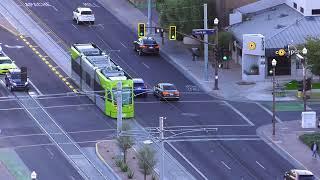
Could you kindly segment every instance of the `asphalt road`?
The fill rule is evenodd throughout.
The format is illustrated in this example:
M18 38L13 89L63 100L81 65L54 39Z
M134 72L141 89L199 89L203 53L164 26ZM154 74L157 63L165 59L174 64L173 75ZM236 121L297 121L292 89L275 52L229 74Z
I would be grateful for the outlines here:
M240 137L254 136L256 127L270 123L271 116L257 105L237 102L224 103L213 98L200 91L190 92L188 87L195 85L185 77L162 57L154 56L147 56L139 57L132 49L131 45L137 36L102 7L93 7L97 20L94 26L81 25L79 26L72 22L72 10L86 1L76 0L59 2L50 0L51 7L30 6L30 9L62 39L66 46L76 43L94 42L103 49L109 50L120 50L120 54L113 51L112 56L118 64L134 77L142 77L150 87L159 82L174 82L182 94L181 102L159 102L152 96L145 99L138 99L136 105L136 118L143 126L152 127L158 126L158 116L166 116L165 126L175 126L180 127L185 126L193 129L199 125L217 127L217 131L211 134L215 137L221 136L221 139L204 142L172 142L176 149L209 179L253 179L273 179L282 177L284 172L293 167L261 140L245 140ZM76 131L113 128L107 119L93 107L86 105L68 111L69 108L53 108L48 110L61 125L68 131ZM184 166L194 174L198 180L202 177L189 164L176 154ZM49 103L70 104L70 99L63 98ZM227 135L235 137L233 141L226 139ZM172 148L167 146L169 152L176 153ZM77 111L84 109L83 114ZM63 91L61 86L57 91ZM33 82L37 85L37 79ZM44 86L50 87L50 83ZM87 108L92 108L90 112ZM94 139L96 135L92 135Z
M17 37L0 28L0 36L3 49L9 57L11 57L19 67L24 66L28 67L28 71L30 79L37 88L32 87L29 92L39 93L44 94L36 98L69 135L81 146L93 146L97 140L107 139L114 134L115 125L114 121L103 115L100 110L90 102L86 96L70 96L66 93L72 92L47 66L40 58ZM58 149L40 129L33 119L31 119L25 111L14 98L14 95L6 89L3 83L0 83L0 92L1 96L0 103L0 111L1 121L0 126L1 132L0 143L0 147L13 148L17 153L29 169L35 170L41 179L83 179L74 168L65 158ZM13 48L16 46L24 46L21 48ZM21 92L20 94L28 95L29 94ZM31 39L27 39L32 43ZM39 49L42 54L43 52Z

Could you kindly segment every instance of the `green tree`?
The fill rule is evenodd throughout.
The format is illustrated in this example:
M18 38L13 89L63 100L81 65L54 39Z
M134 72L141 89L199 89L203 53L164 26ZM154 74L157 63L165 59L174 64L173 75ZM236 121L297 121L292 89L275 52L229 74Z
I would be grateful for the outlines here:
M232 41L232 34L229 32L225 31L221 31L220 30L218 39L219 47L226 49L229 49L229 46Z
M320 46L320 39L318 38L308 38L306 43L306 47L308 50L307 57L307 61L308 65L310 65L311 72L316 75L320 75L320 50L319 52Z
M171 25L177 26L177 31L186 34L191 34L193 28L194 29L203 28L203 4L206 3L208 4L208 25L209 27L213 26L214 12L215 6L213 0L162 0L157 2L157 7L159 14L159 18L160 18L159 22L162 27L167 28ZM184 37L179 32L177 35L177 39L180 40Z
M119 136L121 137L117 138L117 143L120 149L122 150L123 154L123 160L126 164L126 158L128 149L129 149L134 145L134 141L133 141L132 137L124 135L125 136ZM122 126L122 131L129 131L131 129L129 125L126 123L125 122Z
M138 164L141 171L144 175L144 180L146 180L146 176L150 174L153 170L156 164L155 153L155 151L148 146L146 145L139 150L138 155Z

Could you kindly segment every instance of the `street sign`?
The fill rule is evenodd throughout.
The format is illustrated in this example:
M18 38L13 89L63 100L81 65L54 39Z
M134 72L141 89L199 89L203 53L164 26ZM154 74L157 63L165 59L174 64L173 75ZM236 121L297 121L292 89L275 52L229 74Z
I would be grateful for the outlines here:
M202 35L209 34L207 35L212 34L215 32L215 29L193 29L192 32L193 35Z

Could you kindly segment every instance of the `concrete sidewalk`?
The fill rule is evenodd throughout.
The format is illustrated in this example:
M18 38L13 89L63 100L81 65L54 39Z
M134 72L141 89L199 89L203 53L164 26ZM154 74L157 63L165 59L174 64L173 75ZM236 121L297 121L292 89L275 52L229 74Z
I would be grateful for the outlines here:
M320 128L308 129L301 128L301 120L295 120L293 121L286 121L282 123L276 123L276 134L273 138L272 133L272 124L263 126L257 129L257 134L268 144L292 164L297 168L302 169L307 169L314 173L318 180L320 178L320 158L316 159L312 159L312 153L309 147L304 144L299 140L299 136L303 134L316 132L320 133Z
M203 57L201 57L196 61L192 61L192 55L189 47L178 41L170 41L165 37L165 44L160 46L161 56L162 56L196 84L209 93L218 97L226 99L239 100L268 101L272 101L272 83L270 78L265 81L256 83L252 85L241 85L241 66L230 61L230 69L219 69L219 90L213 90L214 84L214 70L212 66L212 59L209 59L209 80L204 82L204 64ZM122 23L126 25L135 32L137 31L137 24L141 22L147 22L147 19L145 9L138 9L126 0L119 0L115 1L109 0L96 0L99 2L108 10L117 17ZM277 101L287 101L296 100L295 96L288 95L290 96L276 98ZM153 35L159 43L162 41L159 35ZM156 24L157 20L153 20L153 24ZM153 16L157 18L157 15Z

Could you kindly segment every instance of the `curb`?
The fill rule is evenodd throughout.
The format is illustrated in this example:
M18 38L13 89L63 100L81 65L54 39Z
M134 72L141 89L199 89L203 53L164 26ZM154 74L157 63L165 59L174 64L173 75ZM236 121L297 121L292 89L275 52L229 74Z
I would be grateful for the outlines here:
M271 125L270 124L259 127L256 131L258 136L268 145L273 149L281 156L289 162L295 167L301 169L307 169L301 162L296 159L280 146L273 141L265 135L264 136L263 128L264 128Z
M19 33L15 32L4 25L0 23L0 27L7 31L15 36L19 36Z
M116 178L119 180L121 180L121 179L118 175L118 174L113 171L113 170L109 165L103 158L101 154L99 153L98 144L104 142L102 141L98 142L95 144L95 150L98 157L104 164L111 172L115 177Z

